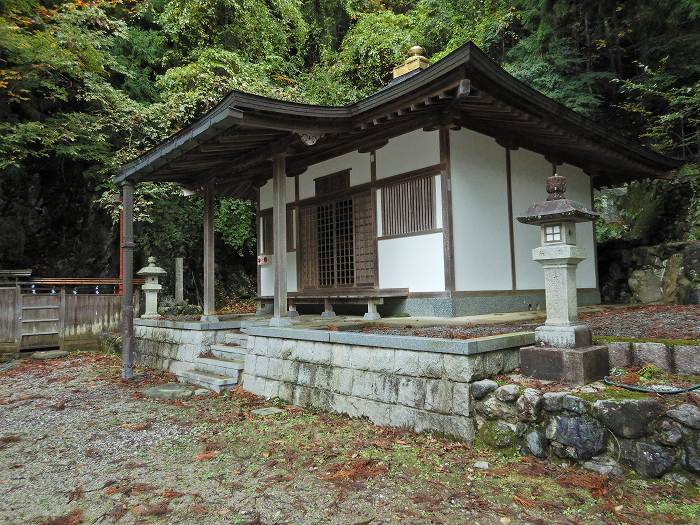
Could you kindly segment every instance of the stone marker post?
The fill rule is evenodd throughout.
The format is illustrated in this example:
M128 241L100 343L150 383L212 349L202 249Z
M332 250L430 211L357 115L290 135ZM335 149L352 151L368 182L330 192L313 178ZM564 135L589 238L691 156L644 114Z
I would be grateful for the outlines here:
M158 311L157 296L162 287L158 282L158 276L166 273L165 270L155 265L156 259L152 256L148 258L148 265L137 272L138 275L144 276L146 283L142 286L145 296L145 311L141 318L156 318L160 317Z
M540 246L532 250L533 259L543 265L547 318L545 324L535 329L535 345L520 349L521 370L523 374L540 379L557 380L579 384L584 384L601 378L609 373L607 346L593 346L590 325L578 321L576 274L577 265L586 258L585 250L576 244L576 223L593 221L598 215L580 204L565 198L566 178L555 174L547 179L547 200L532 205L525 216L517 217L521 223L539 225L541 231Z
M180 303L184 302L184 282L183 261L183 257L175 257L175 299L176 303Z

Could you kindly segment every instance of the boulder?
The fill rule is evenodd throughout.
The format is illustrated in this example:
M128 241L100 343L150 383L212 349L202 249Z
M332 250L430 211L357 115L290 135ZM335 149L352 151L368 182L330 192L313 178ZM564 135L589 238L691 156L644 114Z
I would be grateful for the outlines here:
M487 379L482 380L471 383L470 387L471 393L474 399L479 400L481 399L498 388L498 385L495 381Z
M552 412L557 412L563 410L563 399L566 395L570 395L566 392L545 392L542 397L542 406L545 411Z
M694 405L686 403L667 411L666 415L685 426L693 429L700 430L700 408Z
M680 283L684 276L683 257L682 253L675 253L665 261L665 266L662 279L662 290L663 302L670 304L676 303L680 297Z
M689 471L696 473L700 473L700 434L696 434L695 436L690 438L686 444L684 451L683 466Z
M626 440L620 440L620 452L622 460L642 476L657 478L672 469L674 462L674 457L673 450L659 445L642 441Z
M551 442L555 453L561 457L575 459L587 459L597 455L605 449L605 430L598 421L586 417L559 415L552 418L547 426L545 435Z
M490 397L483 401L475 402L475 410L487 419L516 419L517 415L517 410L514 404L501 402L495 397Z
M678 423L672 421L667 419L665 419L660 422L654 439L659 443L668 446L674 446L678 444L682 441L683 435Z
M524 421L536 421L540 411L542 402L542 398L537 390L528 387L519 398L516 403L516 406L518 410L518 418Z
M606 455L603 455L594 457L583 463L582 467L605 476L619 476L623 475L623 469L616 460Z
M638 302L646 304L653 303L658 303L663 300L662 281L659 275L659 271L652 268L634 270L628 279L628 285L633 294L633 298Z
M576 396L566 394L562 399L562 409L579 415L583 415L587 413L590 405L590 403Z
M519 387L513 384L509 384L500 387L496 389L495 394L496 398L501 401L506 402L514 402L518 398L520 391Z
M478 436L483 443L490 447L500 449L509 448L515 443L517 438L515 430L515 425L504 422L505 421L489 421L484 423L478 431Z
M689 486L694 483L687 477L677 472L668 472L662 476L662 479L668 482L684 486Z
M627 438L637 438L647 435L650 431L651 422L663 413L663 407L657 399L640 399L638 400L600 400L595 402L593 406L595 416L618 437Z
M525 435L525 443L528 451L533 455L540 458L546 457L547 453L547 442L543 433L538 430L533 430Z

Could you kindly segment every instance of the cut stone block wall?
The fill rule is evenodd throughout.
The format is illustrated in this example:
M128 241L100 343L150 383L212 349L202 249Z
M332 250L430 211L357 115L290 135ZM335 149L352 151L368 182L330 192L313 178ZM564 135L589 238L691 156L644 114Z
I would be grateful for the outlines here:
M177 373L192 369L192 364L195 358L208 351L212 344L223 344L226 332L241 326L241 322L233 321L214 323L182 322L159 320L147 320L139 319L134 321L135 349L135 358L137 362L147 366Z
M252 393L269 398L277 397L300 406L313 407L346 414L352 417L366 417L375 424L407 428L417 431L433 430L471 441L475 437L470 398L470 383L482 378L510 371L519 365L519 347L534 339L531 333L463 341L290 329L252 328L248 330L248 345L243 378L243 387Z
M634 365L641 366L651 364L665 371L681 374L692 375L700 375L700 346L690 345L668 345L661 343L647 343L614 342L608 343L610 367L624 367Z

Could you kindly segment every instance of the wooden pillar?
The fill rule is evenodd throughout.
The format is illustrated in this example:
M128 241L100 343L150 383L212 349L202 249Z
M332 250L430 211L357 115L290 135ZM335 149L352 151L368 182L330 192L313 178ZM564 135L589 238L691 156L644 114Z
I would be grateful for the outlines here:
M126 180L122 186L123 230L123 237L121 246L123 263L122 304L122 358L123 368L122 375L123 379L133 379L133 358L134 342L133 323L134 317L133 294L133 273L134 265L133 256L134 248L133 225L134 191L134 183Z
M214 222L215 204L214 187L212 183L205 185L204 198L204 213L203 226L204 230L203 241L204 239L203 247L204 255L203 263L204 273L203 296L203 314L200 321L207 322L217 322L218 318L215 311L215 257Z
M287 309L287 249L286 220L287 216L286 209L286 160L284 154L276 154L273 158L273 239L274 253L273 257L274 277L274 295L273 316L270 322L270 326L284 326L290 324Z

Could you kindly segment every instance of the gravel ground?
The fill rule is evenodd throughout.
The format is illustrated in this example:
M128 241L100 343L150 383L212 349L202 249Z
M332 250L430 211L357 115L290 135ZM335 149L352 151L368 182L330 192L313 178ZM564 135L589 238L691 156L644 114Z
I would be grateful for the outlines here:
M287 407L282 415L266 418L252 417L250 410L272 404L242 392L172 401L147 400L139 393L147 386L173 381L170 375L145 370L136 385L120 382L118 358L96 354L74 354L67 358L43 362L28 360L0 373L0 524L70 525L103 523L222 524L386 524L633 523L692 523L700 511L700 494L697 489L683 488L660 481L609 479L566 465L505 456L435 436L375 427L363 420ZM474 468L477 461L488 462L488 469Z
M648 306L618 308L583 314L580 319L591 324L594 335L636 338L663 339L700 339L700 305L656 305ZM458 326L440 326L413 328L409 321L405 327L390 326L379 323L364 327L356 331L393 335L411 335L425 337L455 338L459 339L488 336L521 331L532 331L542 322L493 324Z

